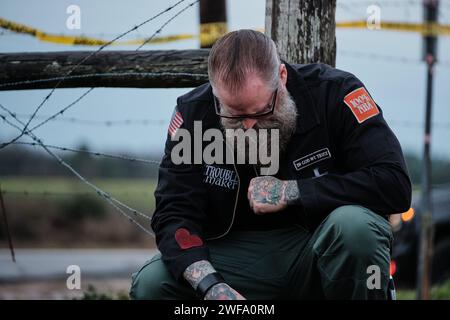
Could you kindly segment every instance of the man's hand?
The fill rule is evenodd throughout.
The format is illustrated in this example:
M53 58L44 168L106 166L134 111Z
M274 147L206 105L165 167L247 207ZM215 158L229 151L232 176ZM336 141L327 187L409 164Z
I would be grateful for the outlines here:
M246 300L244 297L235 290L225 283L218 283L209 289L206 294L204 299L207 300Z
M299 198L299 192L296 180L283 181L271 176L264 176L253 178L250 182L248 190L248 197L250 206L256 214L263 214L277 212L284 209Z
M194 289L197 289L198 284L205 278L208 274L216 272L216 271L209 261L205 260L201 260L194 263L187 267L183 274L184 278L189 282ZM211 287L207 292L204 299L207 300L245 300L245 298L240 294L225 283L218 283Z

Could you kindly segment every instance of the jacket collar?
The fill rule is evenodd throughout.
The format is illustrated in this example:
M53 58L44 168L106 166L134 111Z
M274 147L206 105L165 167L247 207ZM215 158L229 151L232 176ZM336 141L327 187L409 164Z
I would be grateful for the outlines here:
M286 86L288 91L293 98L296 104L298 112L296 133L303 133L311 129L320 123L320 121L316 109L316 105L314 100L304 78L301 75L299 71L289 64L283 61L286 66L288 75L287 82Z

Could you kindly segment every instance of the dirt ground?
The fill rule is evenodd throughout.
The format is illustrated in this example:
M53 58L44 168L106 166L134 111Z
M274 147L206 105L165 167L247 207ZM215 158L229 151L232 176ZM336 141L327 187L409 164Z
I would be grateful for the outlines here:
M121 299L127 298L131 280L126 278L111 278L106 279L84 279L81 283L81 289L68 290L65 279L56 280L38 281L18 283L0 283L0 300L7 300L26 299L35 300L53 300L78 299L88 296L92 296L92 288L95 288L95 297L97 298L101 295L107 295L108 298Z

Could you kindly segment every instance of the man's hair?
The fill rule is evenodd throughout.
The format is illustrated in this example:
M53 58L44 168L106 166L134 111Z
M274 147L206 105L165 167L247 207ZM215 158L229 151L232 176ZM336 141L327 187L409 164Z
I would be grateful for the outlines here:
M243 29L228 33L216 41L210 52L208 63L208 73L210 82L214 86L219 83L232 92L237 92L243 85L248 74L254 73L259 76L275 89L278 85L280 58L275 43L268 37L261 32Z

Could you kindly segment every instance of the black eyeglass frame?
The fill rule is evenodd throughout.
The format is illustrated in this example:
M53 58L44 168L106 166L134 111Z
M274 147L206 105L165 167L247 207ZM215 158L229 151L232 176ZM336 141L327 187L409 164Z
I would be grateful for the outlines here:
M214 105L215 109L217 115L223 118L234 119L251 119L260 118L269 115L273 114L275 108L276 100L277 100L278 88L274 91L270 105L267 105L267 106L269 110L258 113L251 114L237 115L227 115L221 114L220 106L220 102L218 98L213 94Z

